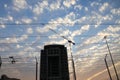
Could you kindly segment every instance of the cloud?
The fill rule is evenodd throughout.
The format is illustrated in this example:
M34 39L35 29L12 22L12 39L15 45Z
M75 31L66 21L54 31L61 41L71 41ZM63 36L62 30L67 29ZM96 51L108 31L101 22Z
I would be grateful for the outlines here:
M111 12L113 15L116 15L120 16L120 8L116 9L112 9Z
M89 30L90 26L89 25L85 25L83 26L82 26L80 30L77 30L73 32L71 36L74 37L78 35L80 35L84 32Z
M37 2L39 3L34 6L36 7L33 7L33 13L37 15L41 15L39 14L43 13L44 9L48 7L48 2L47 1L43 1L41 2Z
M19 11L23 9L24 9L28 8L28 4L27 4L26 0L13 0L13 6L14 4L13 8L14 10Z
M27 32L28 34L32 34L33 33L33 29L31 28L27 28Z
M76 4L76 1L74 0L64 0L63 3L64 6L68 8L71 7L71 6Z
M17 49L24 47L18 44L16 46Z
M55 19L51 19L48 23L49 24L47 24L43 27L37 27L36 30L38 33L43 33L48 32L50 28L54 30L58 28L56 27L60 27L61 25L64 26L62 25L67 26L73 26L75 24L74 19L75 19L75 15L74 12L71 12L64 17L63 18L59 17Z
M101 6L99 9L100 12L104 12L107 8L109 5L107 2L102 5Z
M16 40L21 42L27 39L28 39L28 35L25 34L23 35L19 38L16 38L18 39Z
M74 9L79 9L80 11L83 7L83 6L79 4L80 5L76 5L75 4Z
M59 0L58 1L51 4L50 3L49 10L53 11L54 10L60 9L60 5L61 5Z
M93 2L90 4L92 8L93 7L100 5L100 3L98 2Z
M2 29L7 27L3 24L0 24L0 30L2 27Z
M7 17L9 21L13 21L13 17L9 15Z
M32 22L32 19L28 18L23 18L20 20L24 23L27 23L28 24Z
M49 31L49 26L44 26L46 27L36 27L36 31L39 33L44 33L48 31Z

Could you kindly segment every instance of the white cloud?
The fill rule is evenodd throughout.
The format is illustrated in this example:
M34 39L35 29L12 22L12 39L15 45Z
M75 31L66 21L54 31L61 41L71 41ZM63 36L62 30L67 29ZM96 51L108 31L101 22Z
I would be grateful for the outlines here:
M120 27L119 26L113 27L115 26L109 26L107 29L107 30L112 32L115 33L120 31Z
M67 7L68 8L72 6L70 5L75 5L76 3L76 1L74 0L64 0L63 3L63 5Z
M24 23L28 23L27 24L32 22L32 19L27 18L23 18L20 20Z
M25 34L23 35L19 38L17 38L17 41L21 41L20 42L25 40L28 39L28 35Z
M20 11L22 9L26 9L28 6L27 2L25 1L27 0L13 0L13 3L14 7L13 7L16 11Z
M37 27L36 30L38 33L44 33L48 31L49 31L49 26L44 26L46 27Z
M7 8L9 6L6 4L4 4L4 7Z
M88 11L88 7L85 7L85 11Z
M6 26L4 24L0 24L0 28L5 28Z
M49 28L54 29L58 29L56 28L62 25L63 27L63 25L66 26L73 26L75 24L74 19L75 21L75 16L74 12L72 12L70 13L63 18L59 17L55 19L53 19L48 22L50 24L47 24L43 27L38 27L37 26L36 31L40 33L48 32L49 30Z
M9 15L7 17L9 21L13 21L13 17Z
M32 34L33 33L33 29L31 28L27 28L27 32L28 34Z
M78 35L80 35L84 32L89 30L90 26L89 25L85 25L83 26L82 26L80 30L77 30L73 32L71 36L74 37Z
M111 12L112 14L116 15L120 15L120 8L116 9L112 9Z
M58 0L58 1L51 4L50 3L49 10L53 11L51 10L55 10L60 9L60 1Z
M13 38L6 38L5 43L17 43L18 42L16 37L11 37Z
M100 12L102 12L106 10L108 8L109 4L107 2L102 5L101 6L99 9Z
M18 47L18 49L23 47L24 46L20 46L18 43L16 46L17 49Z
M93 7L100 5L100 3L98 2L93 2L90 4L92 8Z
M56 34L49 36L49 39L58 39L58 37L63 37L64 36L65 37L69 35L70 31L68 30L65 30L58 32L58 34Z
M41 15L39 14L43 13L44 9L48 7L48 2L46 1L41 2L43 3L38 2L38 5L37 3L33 9L33 13L37 15Z
M45 45L52 44L66 44L67 42L67 40L63 39L58 41L54 40L50 41L45 43Z
M74 9L79 9L80 11L83 7L83 6L79 4L80 5L75 5Z
M51 22L56 23L62 23L57 25L62 25L60 24L67 26L73 26L75 23L74 19L75 21L75 13L73 12L71 12L68 14L63 18L57 18L56 20L52 20Z

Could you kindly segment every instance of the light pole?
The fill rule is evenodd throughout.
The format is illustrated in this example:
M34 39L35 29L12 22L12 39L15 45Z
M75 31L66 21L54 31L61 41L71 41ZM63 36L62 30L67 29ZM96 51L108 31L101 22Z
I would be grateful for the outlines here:
M109 47L106 37L107 39L107 36L104 36L104 38L106 42L106 43L109 53L112 63L115 73L116 74L117 80L119 80L119 79L116 68L114 64L114 61L110 50Z
M1 68L2 64L2 60L0 55L0 70Z
M106 66L110 79L111 80L112 80L112 78L110 72L108 65L106 58L107 58L107 54L106 54L104 59Z
M35 57L36 63L36 80L37 80L38 76L38 64L37 57Z

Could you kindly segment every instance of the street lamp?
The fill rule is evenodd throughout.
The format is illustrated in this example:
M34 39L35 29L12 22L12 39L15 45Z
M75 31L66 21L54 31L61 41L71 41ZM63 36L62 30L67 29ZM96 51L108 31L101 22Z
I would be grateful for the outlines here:
M106 66L110 79L111 80L112 80L112 78L110 72L108 65L106 58L107 58L107 54L106 54L104 59Z
M107 36L104 36L104 38L106 42L106 43L109 53L112 63L114 69L117 79L118 80L119 80L119 79L116 68L114 64L113 58L110 50L109 47L106 37L107 39Z
M36 80L38 79L38 64L37 57L35 57L36 63Z

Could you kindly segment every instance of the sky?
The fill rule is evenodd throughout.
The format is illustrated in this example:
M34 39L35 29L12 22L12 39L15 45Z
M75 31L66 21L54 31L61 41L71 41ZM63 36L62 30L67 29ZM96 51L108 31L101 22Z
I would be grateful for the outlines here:
M6 74L11 77L14 77L19 78L22 80L34 80L35 78L35 56L39 59L40 54L40 50L44 48L44 45L54 44L58 44L65 45L67 48L68 56L68 60L70 57L70 48L69 44L67 40L75 41L75 45L72 45L72 53L74 60L77 80L108 80L109 78L106 68L104 60L106 54L108 54L107 59L111 74L114 79L116 79L115 75L110 58L106 43L105 42L104 36L107 36L106 40L107 40L109 47L113 57L118 74L120 77L120 0L0 0L0 56L2 57L3 65L2 63L2 68L0 70L0 75L5 74ZM10 56L13 56L18 59L16 59L16 64L12 64L10 63L10 59L6 59ZM69 68L70 73L72 72L71 63L69 60ZM73 77L71 73L70 76L71 80L73 80ZM68 40L64 39L62 36L66 37L67 39Z

